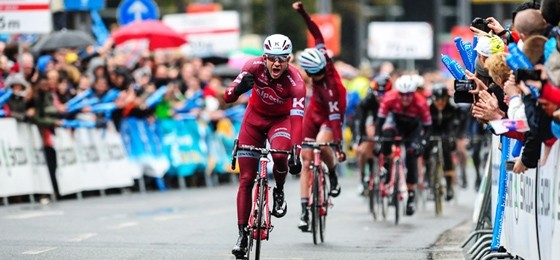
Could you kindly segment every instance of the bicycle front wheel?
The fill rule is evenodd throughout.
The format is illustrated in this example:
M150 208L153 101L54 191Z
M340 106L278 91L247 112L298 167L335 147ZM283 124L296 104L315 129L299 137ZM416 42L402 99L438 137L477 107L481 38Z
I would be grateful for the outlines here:
M327 182L323 172L321 175L321 179L322 183L320 191L321 205L321 207L319 211L320 215L319 220L320 238L321 242L324 242L326 235L326 219L328 211L329 203L329 197L328 190L329 192L329 187L327 184Z
M399 206L400 202L399 200L400 186L399 187L400 181L400 160L395 160L394 164L393 162L393 167L394 171L393 172L394 176L393 191L392 198L395 209L395 224L397 225L399 222L400 210Z
M435 203L435 212L436 216L438 216L442 214L443 208L443 187L441 183L441 179L443 174L443 168L441 163L440 160L436 160L435 167L435 169L433 179L434 183L433 188Z
M265 200L266 193L268 192L267 185L263 184L259 185L258 190L257 199L258 203L256 209L257 207L256 222L256 226L255 230L256 234L253 237L255 240L256 245L255 250L255 259L260 259L261 243L263 239L263 232L267 232L266 227L266 223L264 223L264 213L266 209Z
M319 191L319 169L315 168L313 171L312 194L312 201L311 214L312 214L311 218L311 223L312 227L311 227L313 238L313 243L318 245L319 241L319 221L320 216Z

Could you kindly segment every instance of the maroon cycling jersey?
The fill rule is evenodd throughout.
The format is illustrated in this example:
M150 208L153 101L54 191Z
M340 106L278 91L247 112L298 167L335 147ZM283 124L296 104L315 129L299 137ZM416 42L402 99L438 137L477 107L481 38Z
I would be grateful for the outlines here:
M333 132L333 138L336 143L342 140L342 122L346 107L346 90L334 65L327 53L324 39L317 25L312 20L308 14L303 9L300 11L311 34L314 38L316 48L322 52L327 61L325 75L321 80L312 82L313 93L307 109L314 113L309 113L310 116L316 115L329 122L330 127ZM308 126L304 126L306 129Z
M414 93L412 102L408 106L404 107L401 103L399 96L399 92L396 90L392 90L387 93L382 99L378 112L378 118L386 118L389 113L393 113L396 119L399 118L403 119L404 118L411 120L419 120L425 125L432 125L432 120L429 107L426 98L421 95L417 93Z
M340 77L331 60L327 57L326 75L321 80L312 82L312 89L313 93L308 106L308 110L328 121L328 124L333 132L333 137L335 142L338 142L342 140L342 122L346 107L346 90L340 79Z
M254 76L255 83L253 87L248 106L249 107L264 118L271 120L285 116L290 116L292 144L301 144L302 136L302 122L305 106L305 96L306 92L304 80L298 70L290 65L281 77L277 79L272 79L268 74L266 68L266 62L263 57L255 57L246 62L241 72L226 90L224 98L226 103L235 102L238 97L234 93L234 89L241 81L244 75L251 74Z

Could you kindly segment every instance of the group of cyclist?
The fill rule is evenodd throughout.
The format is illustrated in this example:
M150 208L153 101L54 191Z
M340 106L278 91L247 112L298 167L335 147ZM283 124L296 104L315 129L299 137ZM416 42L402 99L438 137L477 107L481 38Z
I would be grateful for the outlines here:
M293 46L288 37L278 34L268 36L263 42L264 56L251 59L246 63L237 77L226 90L224 98L227 103L235 102L241 95L252 90L239 134L238 144L265 148L267 140L271 149L294 151L290 160L286 154L272 154L274 163L273 172L276 186L273 190L272 216L280 218L288 212L283 189L288 170L292 174L300 174L301 217L298 227L305 232L309 227L309 167L313 158L312 149L301 149L302 141L330 142L336 144L334 148L322 147L321 158L327 167L330 184L330 196L337 197L341 192L336 170L337 162L343 162L346 157L341 145L343 124L346 107L346 90L325 46L325 41L318 27L305 10L301 2L295 2L293 7L302 17L315 41L315 47L303 50L297 57L297 63L310 79L312 94L306 103L306 82L298 69L290 63ZM358 133L362 140L358 154L361 175L364 182L364 165L372 164L371 157L383 153L384 157L383 169L391 169L391 138L401 136L406 149L406 159L408 198L405 214L412 215L415 211L415 191L418 178L418 159L429 145L430 134L444 135L457 132L460 127L456 122L462 121L456 116L460 111L450 103L446 86L440 84L434 87L432 103L417 89L425 84L420 75L403 75L398 77L394 74L382 73L375 78L367 95L360 103L360 129ZM241 259L246 253L249 236L248 225L251 208L251 192L257 172L259 154L246 152L237 154L240 172L237 198L238 238L231 253ZM452 183L453 167L450 157L445 158L445 167L448 190L447 199L453 197ZM451 149L451 143L447 143L444 149ZM375 142L366 142L367 138Z

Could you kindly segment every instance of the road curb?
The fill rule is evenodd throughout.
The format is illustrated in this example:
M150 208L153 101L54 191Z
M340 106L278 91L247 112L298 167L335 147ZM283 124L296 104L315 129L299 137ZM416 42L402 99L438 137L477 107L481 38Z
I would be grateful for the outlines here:
M470 219L466 219L458 225L448 230L441 234L435 243L430 247L429 252L428 259L439 260L463 259L467 259L461 247L461 245L464 240L469 234L472 228L472 222Z

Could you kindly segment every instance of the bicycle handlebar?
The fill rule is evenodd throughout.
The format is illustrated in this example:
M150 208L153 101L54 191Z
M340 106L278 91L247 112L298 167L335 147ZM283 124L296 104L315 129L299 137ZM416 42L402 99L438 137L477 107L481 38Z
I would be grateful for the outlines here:
M254 151L259 152L262 156L266 156L270 153L278 153L283 154L294 155L295 153L295 149L288 151L289 150L284 150L268 148L261 148L253 146L247 145L241 145L241 147L238 143L238 139L234 139L234 147L232 151L232 161L231 166L234 171L236 168L237 153L239 150L246 151ZM295 161L295 158L291 159ZM294 157L296 156L291 156Z
M303 147L301 148L318 148L328 146L328 147L332 147L338 149L339 145L337 143L331 142L323 142L307 141L303 141L301 146Z
M288 150L283 150L268 148L261 148L253 146L245 145L241 145L240 147L239 145L237 150L248 151L254 151L258 152L262 155L266 155L270 153L272 154L275 153L286 154L290 154L293 152Z

